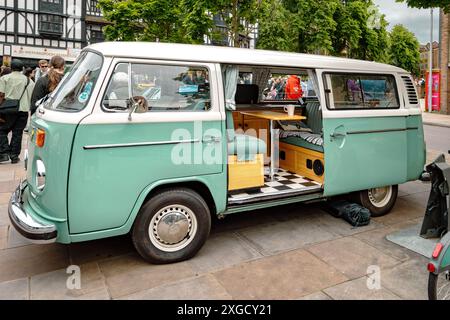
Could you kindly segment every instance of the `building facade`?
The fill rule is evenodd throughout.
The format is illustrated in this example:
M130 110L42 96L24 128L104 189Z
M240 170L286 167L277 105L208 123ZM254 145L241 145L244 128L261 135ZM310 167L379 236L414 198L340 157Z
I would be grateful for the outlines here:
M440 16L440 46L439 55L440 82L440 98L441 104L440 113L445 114L450 114L450 82L449 71L450 62L449 47L450 43L449 39L450 23L449 15L445 14L441 9Z
M420 75L425 78L427 71L428 73L429 65L429 58L430 44L428 43L425 45L421 45L420 48ZM432 55L433 69L437 69L440 67L439 62L439 57L440 47L438 42L434 41L432 45Z
M103 41L102 27L105 23L101 16L100 11L97 7L97 0L0 0L0 56L5 64L12 58L19 58L31 66L36 64L39 59L49 59L55 55L60 55L70 62L74 60L81 49L90 43Z

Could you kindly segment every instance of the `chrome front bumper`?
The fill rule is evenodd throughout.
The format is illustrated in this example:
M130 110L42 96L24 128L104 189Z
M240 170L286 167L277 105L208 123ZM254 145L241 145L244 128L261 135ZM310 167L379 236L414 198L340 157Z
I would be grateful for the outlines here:
M57 230L55 225L50 223L44 224L34 219L31 215L27 214L23 208L23 203L22 198L23 192L27 187L27 180L21 182L11 197L8 209L10 221L17 231L25 237L32 241L34 243L52 243L56 241L57 235Z

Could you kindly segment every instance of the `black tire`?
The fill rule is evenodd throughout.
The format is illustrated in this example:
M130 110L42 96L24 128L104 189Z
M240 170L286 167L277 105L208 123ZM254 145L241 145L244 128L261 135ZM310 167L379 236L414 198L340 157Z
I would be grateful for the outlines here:
M187 188L171 188L159 192L150 198L142 207L134 223L132 234L133 244L140 255L147 261L154 264L164 264L177 262L189 259L195 255L204 244L209 235L211 227L211 218L208 206L202 197L196 192ZM178 242L170 243L164 242L158 233L160 223L158 221L162 221L161 217L166 217L170 219L175 215L182 218L184 225L188 230L183 239ZM153 219L153 227L150 233L149 227ZM169 225L163 223L162 227ZM168 228L171 229L172 225Z
M429 300L450 300L450 277L447 270L437 275L433 273L429 272L428 287L428 296Z
M391 211L395 204L397 198L398 192L398 185L395 185L387 187L390 188L389 198L386 201L379 205L375 205L370 196L370 190L364 190L357 193L357 198L361 205L370 210L372 217L379 217L385 215Z
M437 300L437 292L438 276L433 273L430 272L429 274L428 285L428 296L429 300Z

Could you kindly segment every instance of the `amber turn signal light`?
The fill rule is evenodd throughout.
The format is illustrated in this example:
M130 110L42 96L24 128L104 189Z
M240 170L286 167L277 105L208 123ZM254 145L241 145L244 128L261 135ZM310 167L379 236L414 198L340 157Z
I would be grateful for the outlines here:
M37 129L36 134L36 145L39 147L43 147L45 142L45 130L41 129Z

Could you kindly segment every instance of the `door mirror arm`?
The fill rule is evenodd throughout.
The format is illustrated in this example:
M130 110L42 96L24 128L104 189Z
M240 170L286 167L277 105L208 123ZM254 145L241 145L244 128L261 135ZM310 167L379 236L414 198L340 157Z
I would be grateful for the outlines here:
M129 98L129 106L128 121L132 121L132 113L134 113L137 109L139 105L138 104L133 98Z

